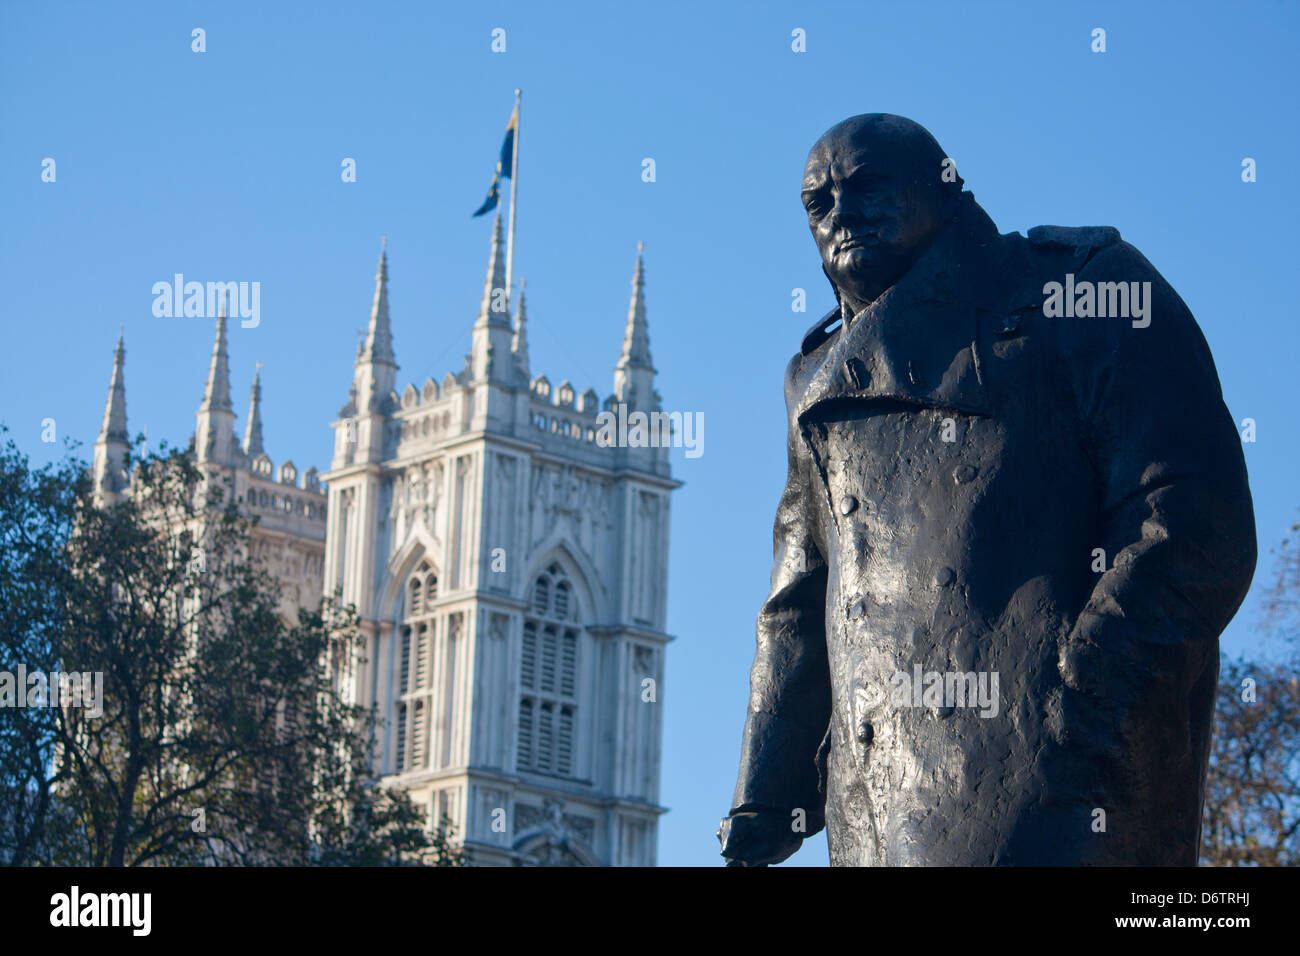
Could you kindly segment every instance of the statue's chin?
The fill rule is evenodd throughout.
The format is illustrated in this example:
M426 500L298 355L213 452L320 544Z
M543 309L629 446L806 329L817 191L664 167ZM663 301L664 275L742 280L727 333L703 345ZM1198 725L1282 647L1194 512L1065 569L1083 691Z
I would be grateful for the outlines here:
M878 252L874 254L868 249L852 249L836 257L834 270L830 273L838 288L863 301L871 301L892 284L885 274L891 271L889 263L884 262Z

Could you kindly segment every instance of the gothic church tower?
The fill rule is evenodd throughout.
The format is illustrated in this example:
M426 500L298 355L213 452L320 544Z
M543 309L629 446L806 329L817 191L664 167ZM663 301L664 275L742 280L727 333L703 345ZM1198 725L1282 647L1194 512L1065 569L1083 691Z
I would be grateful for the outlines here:
M524 294L520 292L512 323L498 216L479 310L470 330L470 349L461 372L397 391L385 252L381 253L366 338L358 353L348 400L334 423L334 457L329 473L324 585L358 608L366 649L345 677L353 701L377 708L383 720L378 752L387 782L406 788L435 820L448 815L480 865L655 865L664 663L669 501L674 488L666 447L606 447L596 440L600 410L659 411L646 317L644 266L639 249L614 391L602 404L591 388L578 396L568 380L556 385L529 370Z
M292 461L284 461L277 470L263 447L260 366L254 376L243 445L235 439L235 416L231 395L226 309L223 301L216 320L216 331L194 435L194 460L200 471L218 486L228 485L243 516L259 519L250 534L250 546L281 584L281 613L287 621L296 621L298 608L314 609L319 605L324 561L327 499L314 466L300 474ZM94 496L101 504L112 504L132 494L132 476L126 467L131 447L127 429L125 382L125 347L121 334L114 352L113 369L101 428L95 444L91 475Z

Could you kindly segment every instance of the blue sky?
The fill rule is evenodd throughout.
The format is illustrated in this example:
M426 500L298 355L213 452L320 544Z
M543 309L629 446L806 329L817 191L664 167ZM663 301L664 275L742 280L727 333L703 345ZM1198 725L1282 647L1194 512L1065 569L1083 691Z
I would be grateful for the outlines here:
M328 467L333 416L346 399L357 335L368 314L381 235L388 237L394 341L403 385L460 368L481 292L492 220L469 218L485 194L516 86L524 89L516 276L527 278L533 371L610 393L638 240L645 241L651 343L666 408L705 413L705 455L676 459L669 588L671 645L666 676L660 863L705 866L719 862L713 832L734 786L756 611L767 590L772 515L785 473L782 371L805 329L832 301L797 196L806 150L829 125L857 112L899 112L929 127L1002 232L1045 224L1117 226L1171 282L1196 315L1213 349L1230 411L1257 420L1257 442L1246 445L1262 553L1255 588L1224 639L1228 651L1257 650L1258 594L1272 574L1269 554L1297 513L1296 260L1297 55L1296 3L729 3L725 4L51 3L0 6L0 250L5 342L0 418L38 462L59 452L39 439L44 418L89 454L102 412L118 325L125 324L130 427L181 444L192 433L212 341L209 320L153 318L151 285L174 275L261 282L261 325L230 331L233 386L241 429L254 362L263 362L265 445L274 461ZM825 841L811 839L790 865L826 865ZM808 290L808 313L791 313L792 289ZM1241 182L1242 158L1257 160L1258 182ZM1093 28L1107 30L1107 53L1090 52ZM357 183L340 182L343 158L357 160ZM207 53L191 52L192 28L206 30ZM489 50L494 27L506 29L506 53ZM56 159L57 182L41 182L43 158ZM806 30L807 53L791 51L792 29ZM645 157L656 160L656 182L641 181Z

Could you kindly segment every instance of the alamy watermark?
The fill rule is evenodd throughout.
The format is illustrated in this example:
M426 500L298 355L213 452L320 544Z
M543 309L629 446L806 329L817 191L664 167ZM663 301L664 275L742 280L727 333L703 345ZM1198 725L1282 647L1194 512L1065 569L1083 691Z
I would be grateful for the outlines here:
M68 893L56 893L50 897L51 912L49 919L50 925L57 928L98 927L114 927L129 928L136 937L148 936L151 931L151 893L145 892L116 893L108 892L81 891L79 885L72 885Z
M996 717L1000 711L999 672L980 672L932 671L923 673L920 664L914 664L911 672L897 671L890 680L890 703L900 707L964 708L979 709L979 716L984 718Z
M1074 273L1068 273L1064 284L1052 281L1043 285L1044 302L1043 311L1044 317L1055 318L1066 317L1131 318L1133 328L1147 328L1151 321L1152 282L1093 282L1085 280L1076 284Z
M163 318L178 317L217 318L220 305L228 305L228 315L240 317L242 328L256 328L260 322L260 281L212 282L185 281L182 273L175 273L172 282L160 281L153 284L151 293L155 296L152 308L153 316Z
M71 707L84 708L88 717L97 718L103 715L103 672L54 671L50 673L36 669L29 671L26 665L19 663L15 672L0 669L0 709L14 707Z
M602 411L597 416L596 444L602 447L680 447L685 449L685 458L699 458L703 453L704 412L650 412L638 411L628 412L626 404L620 402L615 409Z

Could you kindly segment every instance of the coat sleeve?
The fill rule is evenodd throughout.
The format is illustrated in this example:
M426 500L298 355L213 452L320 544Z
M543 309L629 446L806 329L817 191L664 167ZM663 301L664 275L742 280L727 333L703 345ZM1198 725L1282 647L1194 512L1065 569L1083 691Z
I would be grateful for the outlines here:
M827 564L816 542L813 504L816 487L810 482L808 453L792 419L788 435L788 475L775 518L770 592L757 617L757 648L750 675L750 697L732 813L779 811L788 822L794 809L806 810L808 836L824 826L824 796L818 766L819 747L827 731L830 714L830 690L825 633ZM786 375L787 412L794 407L792 377L799 360L797 356Z
M1156 687L1169 691L1163 700L1186 702L1194 686L1212 691L1219 636L1245 597L1257 562L1254 517L1240 437L1225 405L1209 348L1185 304L1146 259L1130 245L1121 241L1095 254L1075 281L1138 283L1149 310L1144 318L1059 318L1072 353L1073 383L1096 481L1100 522L1098 547L1105 549L1106 563L1062 648L1060 667L1067 687L1116 700L1148 698Z

